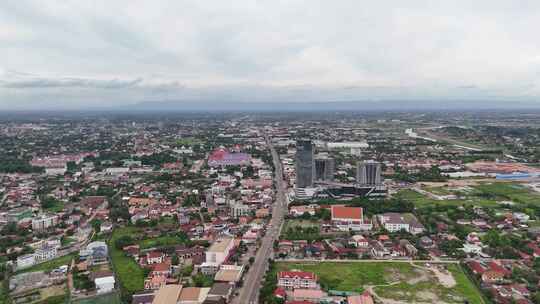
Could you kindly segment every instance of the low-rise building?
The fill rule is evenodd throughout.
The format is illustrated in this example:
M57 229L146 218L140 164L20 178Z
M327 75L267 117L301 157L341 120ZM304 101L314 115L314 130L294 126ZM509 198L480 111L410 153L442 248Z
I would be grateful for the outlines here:
M380 224L387 230L390 232L397 232L403 230L412 234L418 234L424 232L424 227L416 218L413 214L407 213L385 213L377 216Z
M364 218L363 209L360 207L354 207L332 206L331 209L331 216L332 224L338 229L342 231L355 231L372 230L372 225L371 220Z
M17 269L22 269L30 267L36 263L34 254L27 254L22 256L17 257L17 259L16 263Z
M310 272L298 271L281 271L277 273L278 281L277 286L287 289L319 289L319 285L317 283L317 277L314 273Z
M35 231L42 231L55 226L58 224L58 216L53 214L41 214L36 217L32 219L32 229Z
M114 290L115 284L115 280L114 276L112 272L105 272L99 274L94 277L94 281L97 291L98 295L100 293L105 293L110 292Z

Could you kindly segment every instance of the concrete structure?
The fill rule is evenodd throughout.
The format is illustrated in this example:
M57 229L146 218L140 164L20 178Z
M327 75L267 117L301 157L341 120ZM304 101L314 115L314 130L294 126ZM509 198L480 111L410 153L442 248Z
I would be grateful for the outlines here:
M328 142L325 146L329 149L333 149L350 148L348 149L354 148L361 149L365 149L369 147L368 143L364 141L358 142Z
M58 217L57 215L49 214L42 214L32 219L32 229L35 231L42 231L55 226L58 224Z
M321 154L315 156L314 164L315 166L315 172L314 181L334 181L335 165L335 160L327 155Z
M178 300L179 300L182 289L182 285L166 285L162 287L156 292L156 293L152 302L152 304L177 304Z
M311 140L298 140L296 146L297 149L296 154L296 188L308 188L313 186L314 174L314 154L313 145Z
M357 183L363 186L377 186L382 184L381 173L381 164L372 160L360 162L357 167Z
M34 255L36 262L38 262L52 259L56 257L57 255L57 247L55 246L50 246L46 245L42 247L35 250Z
M106 243L102 241L95 241L90 243L84 248L80 250L79 254L80 260L85 260L91 265L93 265L108 262L108 248Z
M229 237L225 237L217 240L209 247L205 254L206 259L205 263L201 264L201 271L206 274L215 274L218 270L220 265L225 262L231 251L234 247L234 239Z
M20 256L17 258L16 265L18 270L21 269L27 268L35 264L35 258L34 254L25 254L27 255Z
M177 304L202 304L205 300L208 295L210 288L188 287L184 287L186 288L182 288Z
M245 205L241 203L233 202L230 207L231 215L232 217L237 218L242 216L246 216L250 214L250 209L248 205Z
M97 291L98 294L103 293L111 292L114 288L115 284L115 279L113 275L112 274L106 276L95 278L94 281Z
M296 271L281 271L277 273L278 281L277 286L282 287L286 289L295 289L299 288L304 289L319 289L317 282L317 277L314 273L310 272Z
M385 213L377 216L379 222L384 228L390 232L397 232L403 230L412 234L418 234L424 232L424 227L416 218L413 214L407 213L402 214L398 213Z
M244 268L243 264L239 266L235 265L221 265L220 269L216 274L214 278L215 283L216 282L226 282L231 284L235 284L240 281Z
M364 218L363 213L363 209L360 207L354 207L332 206L331 209L331 216L332 224L337 228L342 231L355 231L372 230L372 224L370 220Z
M220 148L213 151L210 155L208 159L208 164L210 167L233 166L249 165L251 162L251 157L248 153L234 152L230 152L224 148Z
M55 167L45 168L45 174L49 176L51 176L64 175L67 171L67 167L65 166L58 166L60 167Z

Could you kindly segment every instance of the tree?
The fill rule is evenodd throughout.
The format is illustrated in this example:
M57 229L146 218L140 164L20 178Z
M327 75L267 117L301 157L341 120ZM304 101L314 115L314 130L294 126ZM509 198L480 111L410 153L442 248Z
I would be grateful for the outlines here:
M130 245L134 244L134 240L131 236L127 235L126 235L118 238L115 242L115 246L117 249L121 249L129 245Z
M485 234L483 238L483 242L492 248L496 248L500 247L504 245L509 245L509 243L507 239L501 236L499 232L495 229L491 229Z
M173 253L171 260L172 265L178 265L179 263L179 259L178 255L174 254Z
M536 304L540 304L540 292L536 292L533 296L532 299L533 297L533 302Z
M48 209L52 208L61 202L59 202L59 201L54 198L49 196L46 196L41 198L41 205L43 209Z
M70 161L66 163L66 167L68 172L76 172L77 168L77 164L74 161Z
M201 273L197 274L198 275L193 276L193 281L196 287L208 287L212 286L213 282L213 280L212 278Z
M100 227L102 223L102 221L98 219L93 219L91 222L91 224L95 232L98 233L100 232Z

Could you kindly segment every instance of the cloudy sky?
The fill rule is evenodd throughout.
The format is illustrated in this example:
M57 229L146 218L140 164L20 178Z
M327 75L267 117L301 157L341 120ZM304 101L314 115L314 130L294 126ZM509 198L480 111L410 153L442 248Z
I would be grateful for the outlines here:
M224 1L115 1L41 1L3 0L0 9L0 109L78 108L127 105L143 101L239 101L252 102L275 101L318 101L431 100L513 100L540 104L540 1L455 0L451 1L318 1L314 0Z

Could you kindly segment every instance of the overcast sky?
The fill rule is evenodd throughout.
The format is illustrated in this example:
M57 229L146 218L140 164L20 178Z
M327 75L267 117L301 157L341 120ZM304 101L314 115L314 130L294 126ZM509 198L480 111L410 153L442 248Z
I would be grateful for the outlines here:
M515 100L540 104L540 1L455 0L449 1L342 1L275 1L203 1L115 1L43 1L3 0L0 7L0 109L65 107L69 108L121 105L153 100L268 101L359 101L395 99L404 100Z

